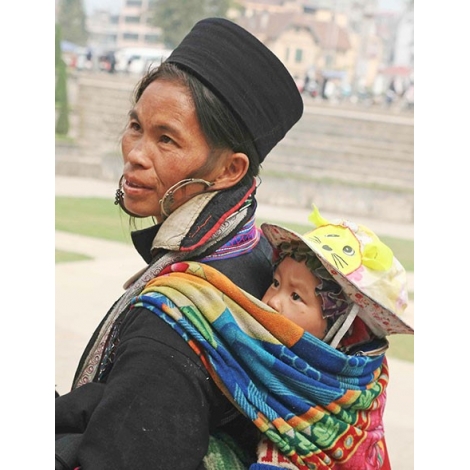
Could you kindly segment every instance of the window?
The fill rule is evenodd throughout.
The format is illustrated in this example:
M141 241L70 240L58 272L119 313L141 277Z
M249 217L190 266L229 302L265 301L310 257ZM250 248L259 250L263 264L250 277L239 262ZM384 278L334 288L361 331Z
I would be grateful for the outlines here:
M286 48L285 57L285 62L287 63L289 61L290 49L288 48Z
M144 37L144 41L147 43L151 43L153 44L158 42L159 38L160 37L156 34L145 34Z
M140 16L125 16L124 18L124 22L130 24L136 24L140 23Z
M295 54L295 62L297 63L301 63L303 59L303 50L301 49L296 49Z
M136 41L139 39L139 35L134 33L124 33L123 36L123 40L128 41Z
M126 6L142 7L142 0L127 0L126 2Z

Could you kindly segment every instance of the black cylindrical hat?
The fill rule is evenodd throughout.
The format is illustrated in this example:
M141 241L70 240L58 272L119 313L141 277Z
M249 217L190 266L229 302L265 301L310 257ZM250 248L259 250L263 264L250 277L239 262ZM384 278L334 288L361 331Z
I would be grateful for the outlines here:
M208 18L198 22L169 56L167 61L181 66L194 75L220 98L244 124L253 138L262 162L266 156L300 118L303 112L303 101L293 78L281 61L271 51L249 32L231 21L221 18Z

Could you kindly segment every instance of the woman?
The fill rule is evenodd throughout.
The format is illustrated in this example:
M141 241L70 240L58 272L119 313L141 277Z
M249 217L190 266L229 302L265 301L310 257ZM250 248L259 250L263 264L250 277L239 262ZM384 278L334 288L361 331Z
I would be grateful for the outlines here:
M211 379L198 356L174 330L145 308L128 309L132 299L168 266L180 260L195 260L209 264L259 299L272 281L271 249L255 226L256 198L256 176L265 157L302 115L302 100L293 79L277 57L248 32L228 20L212 18L199 21L163 64L143 77L136 90L135 101L122 139L123 173L116 199L126 212L137 217L154 217L158 225L132 234L136 249L149 264L146 269L129 280L124 294L111 308L95 331L81 358L71 392L56 398L56 468L107 469L204 469L202 461L207 452L210 432L222 430L234 437L242 448L255 452L257 437L255 429L229 402Z

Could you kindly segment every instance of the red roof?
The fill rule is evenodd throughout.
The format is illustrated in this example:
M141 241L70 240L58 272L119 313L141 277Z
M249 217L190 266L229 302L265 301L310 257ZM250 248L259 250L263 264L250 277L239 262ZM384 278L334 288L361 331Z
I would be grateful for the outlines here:
M301 27L309 30L315 39L323 49L349 50L351 46L348 33L345 29L331 22L327 22L317 21L309 15L290 12L278 12L276 13L256 13L249 18L243 17L238 20L239 24L244 27L254 35L263 40L276 39L285 31L290 28Z
M381 74L389 76L393 76L408 77L413 73L413 69L411 67L405 66L389 66L382 69L380 70Z

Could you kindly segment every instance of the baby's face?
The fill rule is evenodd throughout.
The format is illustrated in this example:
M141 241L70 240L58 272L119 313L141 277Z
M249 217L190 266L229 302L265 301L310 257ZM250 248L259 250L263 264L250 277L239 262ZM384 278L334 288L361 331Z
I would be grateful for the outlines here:
M318 278L311 272L304 262L298 262L289 257L285 257L278 266L274 274L273 282L264 295L262 301L319 339L323 339L327 325L327 321L322 317L322 305L320 297L315 294L315 288L320 282Z

